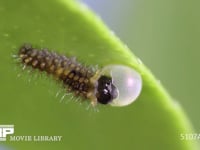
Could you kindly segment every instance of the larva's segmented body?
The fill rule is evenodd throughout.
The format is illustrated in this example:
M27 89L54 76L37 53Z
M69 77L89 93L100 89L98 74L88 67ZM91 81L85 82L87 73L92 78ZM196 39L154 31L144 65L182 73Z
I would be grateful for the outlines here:
M38 70L46 72L51 75L52 75L62 82L64 86L69 90L67 91L71 91L77 95L91 100L93 105L94 105L98 102L104 104L106 104L112 100L117 96L116 92L115 87L112 83L112 79L113 78L102 75L102 76L97 72L95 72L82 65L75 60L75 58L67 58L66 56L57 54L55 52L51 52L46 49L38 50L34 48L33 49L31 45L25 45L20 48L20 49L18 54L20 58L22 63L27 66L29 66L35 69L40 69Z

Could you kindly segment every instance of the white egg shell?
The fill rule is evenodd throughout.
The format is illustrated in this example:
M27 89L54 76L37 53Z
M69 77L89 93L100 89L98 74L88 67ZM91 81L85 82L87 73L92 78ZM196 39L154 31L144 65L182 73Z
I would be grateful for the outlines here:
M137 98L140 94L142 89L142 79L139 73L132 68L128 67L129 66L117 65L107 65L109 66L105 66L102 70L102 74L108 74L112 77L113 83L117 88L118 90L118 97L111 102L110 105L115 106L125 106L130 104L137 99Z

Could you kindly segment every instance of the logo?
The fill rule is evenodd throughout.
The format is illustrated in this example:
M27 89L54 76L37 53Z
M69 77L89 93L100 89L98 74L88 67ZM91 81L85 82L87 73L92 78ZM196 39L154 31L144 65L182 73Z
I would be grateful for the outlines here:
M0 141L6 141L7 134L8 135L14 134L14 125L0 125Z
M14 134L14 125L0 125L0 142L3 141L20 142L20 141L33 142L31 141L38 142L60 142L62 140L62 136L56 135L51 135L53 136L47 135L11 135ZM1 147L0 149L1 150Z

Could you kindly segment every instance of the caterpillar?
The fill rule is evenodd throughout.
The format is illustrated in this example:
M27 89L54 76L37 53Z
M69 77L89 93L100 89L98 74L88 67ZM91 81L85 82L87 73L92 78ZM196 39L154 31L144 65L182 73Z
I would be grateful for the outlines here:
M67 92L71 92L75 95L90 100L92 105L94 106L98 104L110 104L114 106L124 106L129 104L136 99L139 95L141 90L142 84L141 76L134 70L126 66L118 65L108 65L101 69L94 71L90 68L81 64L73 57L70 58L55 52L52 52L47 49L43 49L39 50L37 48L33 48L30 44L24 44L19 50L18 55L21 63L34 69L38 69L39 70L55 77L55 79L61 81L63 85Z

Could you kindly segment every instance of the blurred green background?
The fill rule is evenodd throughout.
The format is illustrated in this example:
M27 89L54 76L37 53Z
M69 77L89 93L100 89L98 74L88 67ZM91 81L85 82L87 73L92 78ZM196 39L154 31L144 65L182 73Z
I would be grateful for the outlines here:
M72 102L65 104L69 97L62 103L58 103L61 97L55 98L56 93L60 88L57 83L53 82L51 78L41 77L28 74L21 71L11 57L22 43L27 42L33 43L40 47L46 46L50 49L55 49L61 52L66 52L84 61L89 64L97 64L104 65L114 61L128 64L125 59L127 54L118 55L114 56L115 52L114 49L120 46L113 42L106 33L99 34L99 30L94 26L89 24L94 20L92 15L86 19L73 9L68 9L64 5L53 0L44 1L38 0L21 0L17 1L7 0L0 0L0 20L2 20L0 26L1 56L0 54L1 76L0 80L1 84L0 107L1 105L0 124L15 124L15 135L63 135L63 141L59 143L14 142L8 143L16 149L27 149L31 150L40 149L65 149L74 150L83 149L108 150L113 149L117 150L138 148L139 150L154 149L174 149L189 150L185 141L180 141L179 136L180 132L189 130L186 118L179 118L174 109L174 105L170 103L167 107L162 106L166 101L154 101L154 96L159 98L159 93L153 93L154 88L149 88L147 82L145 88L147 95L143 94L140 99L132 105L121 108L102 107L99 113L95 113L92 109L86 110L88 105L84 103ZM181 104L191 120L197 132L200 132L200 122L198 116L199 112L198 105L198 93L199 73L198 68L199 32L200 26L199 17L198 2L192 1L160 1L108 0L88 1L84 0L88 5L100 15L107 24L116 34L152 71L168 90L177 102ZM94 56L89 59L85 52L101 58L96 60ZM105 53L103 52L107 52L110 59L104 59ZM178 128L181 121L184 123L181 129ZM16 77L21 72L21 78Z
M99 15L123 42L127 44L130 49L149 67L158 80L159 79L176 101L181 104L195 127L195 132L200 133L200 121L199 117L200 111L200 100L199 96L200 82L200 11L200 1L196 0L161 0L118 0L82 0L86 3Z

